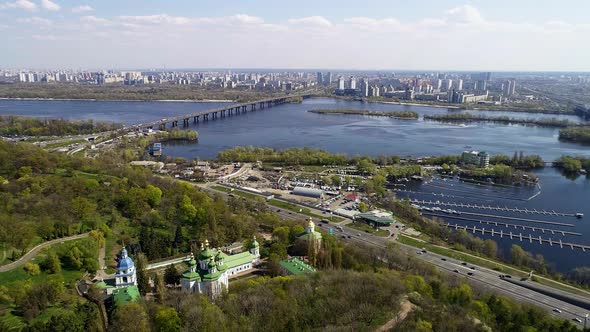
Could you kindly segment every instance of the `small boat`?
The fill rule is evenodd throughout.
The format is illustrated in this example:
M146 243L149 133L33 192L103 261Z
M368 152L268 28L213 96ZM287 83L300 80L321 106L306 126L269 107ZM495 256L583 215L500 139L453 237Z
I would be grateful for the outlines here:
M582 213L577 213L575 214L576 218L583 218L584 214Z

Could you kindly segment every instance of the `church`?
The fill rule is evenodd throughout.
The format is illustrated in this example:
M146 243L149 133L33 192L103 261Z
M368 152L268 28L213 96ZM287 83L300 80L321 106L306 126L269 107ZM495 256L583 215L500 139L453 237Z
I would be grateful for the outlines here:
M215 298L220 295L223 291L228 289L229 279L233 275L249 271L260 262L259 244L254 237L250 245L249 250L238 254L228 255L217 249L210 248L208 241L202 244L200 253L197 261L192 254L189 263L188 261L189 269L181 276L181 284L183 291L192 293L196 292L207 295L211 298Z

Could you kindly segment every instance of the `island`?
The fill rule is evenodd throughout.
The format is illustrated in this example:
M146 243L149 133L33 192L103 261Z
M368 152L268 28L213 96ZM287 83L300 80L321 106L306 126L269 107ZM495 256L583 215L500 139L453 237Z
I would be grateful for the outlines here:
M308 112L322 114L340 114L357 115L380 116L393 118L400 119L418 119L420 115L416 112L412 111L375 111L365 110L343 109L317 109L313 110L309 110Z

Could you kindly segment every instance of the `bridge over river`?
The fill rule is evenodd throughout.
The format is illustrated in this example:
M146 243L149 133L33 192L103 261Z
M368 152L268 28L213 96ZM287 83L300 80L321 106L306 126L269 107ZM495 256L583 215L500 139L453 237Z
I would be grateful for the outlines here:
M259 109L269 108L273 106L283 104L298 98L307 98L311 96L311 93L306 93L304 94L299 94L285 95L254 101L233 104L213 109L186 114L163 119L146 123L138 124L131 126L132 129L140 130L147 128L151 129L156 128L161 130L165 130L168 124L172 127L178 127L180 122L185 127L189 125L191 120L195 123L212 120L222 117L236 115Z

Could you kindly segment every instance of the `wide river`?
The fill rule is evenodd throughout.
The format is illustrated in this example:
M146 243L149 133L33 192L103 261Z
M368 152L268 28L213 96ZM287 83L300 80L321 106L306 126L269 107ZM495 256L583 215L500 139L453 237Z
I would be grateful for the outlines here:
M479 123L465 125L449 124L422 120L400 120L381 117L352 115L326 115L307 112L312 109L327 108L358 109L381 111L410 110L421 114L440 114L463 111L441 108L374 103L365 103L327 98L305 99L302 104L288 104L192 125L199 133L199 142L188 144L164 144L165 155L202 159L214 158L219 151L236 146L261 146L281 149L306 146L351 155L380 155L423 156L451 154L456 155L467 149L484 150L492 154L504 153L510 156L516 151L523 151L527 154L539 154L546 160L553 160L564 154L590 156L590 146L558 141L558 129L532 126ZM587 235L590 231L590 180L584 176L569 180L552 167L537 171L541 181L541 193L529 201L523 200L537 193L537 188L502 190L492 195L481 195L481 191L472 186L439 182L424 185L414 184L411 189L422 192L408 195L418 199L467 202L514 207L585 213L584 219L507 213L506 216L562 222L573 226L553 226L491 218L486 218L508 223L571 231L583 234L563 236L531 229L513 231L527 236L524 240L494 237L504 255L508 255L511 243L516 243L533 252L543 254L555 269L565 272L576 266L590 266L590 254L553 245L529 243L528 235L590 245ZM217 107L227 103L56 101L0 100L0 113L39 117L55 117L71 119L90 119L128 124L140 123ZM558 116L550 115L508 112L482 112L487 115L536 118ZM473 226L473 222L448 219L452 223ZM557 118L580 122L576 116L560 116ZM485 214L501 214L495 211L483 210L479 211L465 210ZM460 198L448 197L454 193ZM437 197L434 193L447 195ZM505 234L511 230L504 227ZM495 226L496 231L503 229Z

